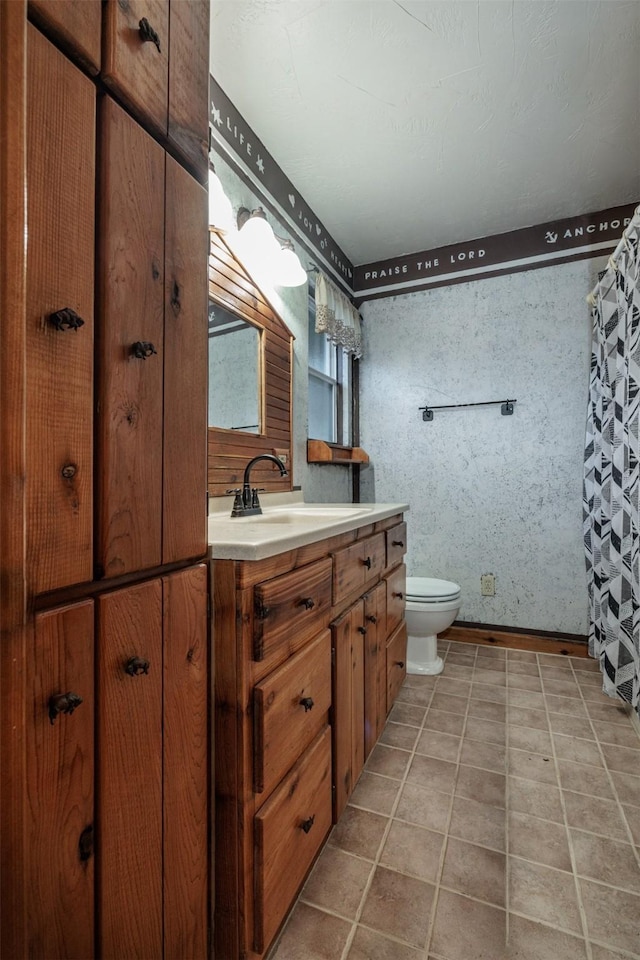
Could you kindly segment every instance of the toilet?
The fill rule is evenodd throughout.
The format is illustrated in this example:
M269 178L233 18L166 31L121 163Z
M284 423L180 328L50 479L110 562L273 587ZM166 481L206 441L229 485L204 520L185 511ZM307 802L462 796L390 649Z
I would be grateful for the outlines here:
M437 634L448 628L454 621L459 611L461 589L459 585L450 581L424 577L406 577L406 600L405 615L408 633L407 660L407 674L432 675L442 672L444 663L437 653Z

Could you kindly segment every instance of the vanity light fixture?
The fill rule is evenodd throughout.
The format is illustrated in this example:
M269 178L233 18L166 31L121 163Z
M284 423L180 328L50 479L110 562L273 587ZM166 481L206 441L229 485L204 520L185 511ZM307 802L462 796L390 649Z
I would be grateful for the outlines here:
M227 233L235 230L232 205L224 190L222 184L213 167L209 168L208 191L209 213L209 225Z
M245 207L240 207L237 214L238 237L238 252L247 259L248 265L252 265L260 272L268 272L270 282L275 286L298 286L307 282L307 276L295 252L292 241L276 236L266 219L266 215L262 207L250 211Z

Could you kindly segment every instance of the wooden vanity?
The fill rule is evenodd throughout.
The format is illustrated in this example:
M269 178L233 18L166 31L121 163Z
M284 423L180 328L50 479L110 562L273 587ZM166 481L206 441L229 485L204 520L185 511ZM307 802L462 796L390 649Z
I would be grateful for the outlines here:
M404 616L406 525L401 512L385 515L357 525L345 532L320 534L320 538L260 559L214 559L212 565L214 597L213 630L215 657L215 946L217 960L263 957L272 944L332 826L343 812L369 753L376 742L405 675L406 631Z

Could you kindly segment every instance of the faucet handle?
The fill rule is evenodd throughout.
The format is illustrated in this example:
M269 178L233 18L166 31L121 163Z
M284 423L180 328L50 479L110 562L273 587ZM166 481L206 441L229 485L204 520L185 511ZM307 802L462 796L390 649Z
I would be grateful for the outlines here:
M232 488L226 490L226 494L235 494L231 515L232 517L237 516L241 516L243 512L242 488Z
M266 488L252 488L251 493L251 506L252 508L256 507L260 507L260 504L258 494L260 492L264 492Z

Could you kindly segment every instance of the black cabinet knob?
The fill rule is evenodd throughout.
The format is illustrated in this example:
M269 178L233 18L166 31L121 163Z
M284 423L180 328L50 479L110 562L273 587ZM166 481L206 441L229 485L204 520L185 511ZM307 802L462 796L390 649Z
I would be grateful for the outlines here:
M48 703L50 723L53 724L60 713L64 714L71 715L79 705L83 704L83 699L78 695L70 691L71 692L56 694L51 696Z
M142 42L152 42L156 47L159 53L161 52L160 42L158 34L151 26L147 18L142 18L139 22L139 34Z
M48 316L48 321L56 330L63 331L68 328L76 331L86 322L71 308L67 307L52 313Z
M372 565L372 561L370 557L366 557L363 561L364 566L368 569L370 570Z
M368 621L374 624L378 623L377 622L377 617L373 615L368 615L367 618Z
M306 607L304 608L308 610L313 609L315 605L315 601L311 598L304 598L300 600L300 605Z
M137 341L131 345L131 355L138 359L145 359L157 353L153 343L146 341Z
M141 674L148 675L150 665L149 661L143 658L137 657L132 657L127 662L124 667L125 672L131 676L137 676Z
M307 834L309 833L315 821L315 815L312 816L302 821L300 825L301 829Z
M313 708L314 704L313 699L309 697L305 697L299 701L299 705L303 706L305 713L309 711Z
M393 540L392 543L393 546L398 546L402 547L404 546L404 542L400 540Z

